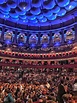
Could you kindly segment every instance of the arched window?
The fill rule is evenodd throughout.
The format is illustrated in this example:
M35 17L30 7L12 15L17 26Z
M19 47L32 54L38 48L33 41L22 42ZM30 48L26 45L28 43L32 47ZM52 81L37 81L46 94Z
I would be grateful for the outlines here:
M75 31L72 29L68 29L70 30L66 30L64 35L65 41L72 40L76 39L75 38Z
M31 34L29 38L29 44L37 44L38 40L38 38L36 34Z
M62 37L60 33L61 32L57 32L53 34L55 35L52 36L53 43L60 42L61 42Z
M13 31L9 30L7 30L4 34L4 40L12 41L12 40L14 36Z
M17 42L20 43L26 43L27 37L25 34L26 33L19 33L17 37Z
M43 34L41 38L41 44L48 44L49 42L49 38L48 34Z

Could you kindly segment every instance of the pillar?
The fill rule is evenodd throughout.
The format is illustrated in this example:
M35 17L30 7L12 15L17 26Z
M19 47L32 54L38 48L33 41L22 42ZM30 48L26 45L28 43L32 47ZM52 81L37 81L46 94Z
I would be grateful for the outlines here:
M13 42L16 44L17 42L17 35L18 31L16 30L15 29L15 34Z
M41 42L40 44L40 40L41 36L40 38L41 34L42 33L38 33L38 46L40 46Z
M53 46L52 37L52 32L50 32L49 35L50 39L49 37L49 45L50 47Z
M64 30L62 28L61 32L62 38L62 45L63 45L65 40L64 35Z
M27 38L26 43L28 47L29 45L29 37L30 35L28 31L27 36Z
M2 30L1 39L3 42L4 38L5 28L3 25Z
M75 42L77 42L77 24L74 25L75 33Z

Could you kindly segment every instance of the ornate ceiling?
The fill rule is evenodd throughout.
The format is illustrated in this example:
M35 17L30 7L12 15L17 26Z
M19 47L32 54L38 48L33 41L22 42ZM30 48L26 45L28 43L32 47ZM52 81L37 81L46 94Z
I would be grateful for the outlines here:
M16 23L19 24L34 25L32 26L39 25L37 26L42 25L53 24L53 22L59 18L61 18L65 16L68 12L76 8L77 6L77 0L0 0L0 18L5 19L3 20L8 20Z

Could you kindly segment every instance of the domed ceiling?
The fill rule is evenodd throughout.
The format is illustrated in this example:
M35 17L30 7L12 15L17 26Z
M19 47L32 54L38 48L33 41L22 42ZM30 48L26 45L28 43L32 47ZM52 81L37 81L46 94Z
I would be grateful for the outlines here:
M35 25L33 26L38 25L46 25L48 23L52 23L59 18L61 18L67 14L69 12L77 7L77 0L0 0L0 18L14 22L18 24Z

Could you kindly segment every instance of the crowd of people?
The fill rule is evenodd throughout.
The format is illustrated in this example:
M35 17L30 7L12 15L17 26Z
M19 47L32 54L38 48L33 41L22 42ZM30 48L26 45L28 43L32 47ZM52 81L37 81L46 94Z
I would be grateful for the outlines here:
M63 68L51 69L45 69L47 68L41 69L27 68L23 70L24 69L18 68L19 69L11 68L3 68L5 69L0 69L0 103L65 103L75 103L74 99L73 98L73 86L76 81L77 83L76 77L75 79L76 73L72 71L66 71L68 70Z

